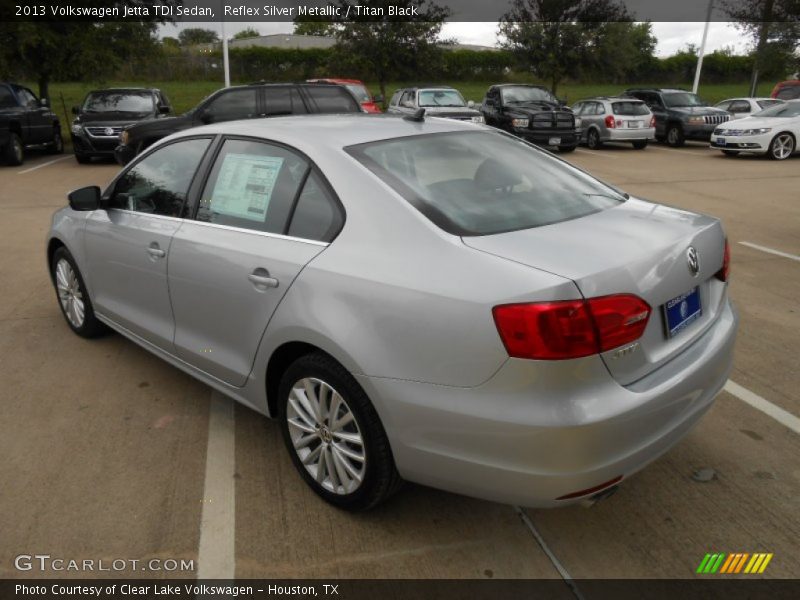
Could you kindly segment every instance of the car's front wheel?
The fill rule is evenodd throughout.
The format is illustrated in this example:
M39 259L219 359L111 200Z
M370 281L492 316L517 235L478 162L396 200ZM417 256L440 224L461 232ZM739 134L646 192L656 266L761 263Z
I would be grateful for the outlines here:
M64 149L64 145L60 127L54 127L53 136L53 140L48 144L47 149L49 153L54 154L59 154L63 153Z
M319 353L302 356L288 368L282 378L279 390L280 421L285 444L298 471L309 486L326 501L338 507L353 511L369 509L386 500L399 486L401 481L395 467L388 439L378 416L366 394L349 372L327 355Z
M6 163L12 166L17 166L23 164L24 160L24 147L21 138L15 133L11 133L7 144L4 150L4 156Z
M66 248L62 246L54 254L51 266L51 272L60 308L70 328L77 334L83 337L90 338L96 337L106 331L106 327L95 316L91 302L83 280L72 256Z
M795 147L795 139L789 132L783 132L775 136L770 144L767 155L774 160L784 160L789 158L794 153Z

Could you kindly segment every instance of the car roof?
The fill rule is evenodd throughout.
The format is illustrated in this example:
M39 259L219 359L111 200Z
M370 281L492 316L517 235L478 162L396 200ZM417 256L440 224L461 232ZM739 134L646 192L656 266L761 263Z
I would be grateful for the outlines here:
M643 92L641 91L650 92L675 93L692 93L688 90L679 88L630 88L625 92Z
M319 78L309 79L305 81L308 83L318 83L323 82L339 84L357 84L364 85L363 81L355 79L339 78L326 78Z
M416 86L401 88L399 88L395 91L409 91L432 90L453 90L457 89L451 86L443 85L419 85L421 86Z
M112 88L99 88L91 90L86 94L88 95L89 93L112 92L157 92L161 91L157 88L131 87L124 87L116 88L110 87Z
M190 129L174 135L169 139L204 134L218 134L260 138L286 144L310 154L317 154L322 150L340 149L347 146L376 141L423 134L480 130L484 127L451 119L428 117L418 122L394 115L381 114L352 113L348 114L325 114L273 117L266 119L254 119L224 122Z
M612 102L616 101L633 102L643 103L643 101L637 98L633 98L628 96L596 96L582 99L576 102L597 101L608 101Z
M721 101L717 103L733 101L745 100L762 101L760 100L769 101L781 101L778 99L767 97L735 97L733 98L728 98Z

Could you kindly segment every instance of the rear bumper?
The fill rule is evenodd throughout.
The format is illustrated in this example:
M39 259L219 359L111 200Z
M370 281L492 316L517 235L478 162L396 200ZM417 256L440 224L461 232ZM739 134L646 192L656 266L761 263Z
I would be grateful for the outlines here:
M623 142L627 142L651 140L655 140L655 128L628 129L622 128L616 128L612 129L607 129L607 133L601 139L605 141L613 142L618 141Z
M489 500L535 507L562 506L582 499L561 500L557 498L594 487L620 476L628 477L670 449L698 422L726 381L731 367L738 316L727 301L716 323L679 356L633 385L623 387L613 380L598 356L563 362L544 362L509 359L493 378L476 388L456 388L414 382L356 376L378 409L386 429L400 474L410 481Z

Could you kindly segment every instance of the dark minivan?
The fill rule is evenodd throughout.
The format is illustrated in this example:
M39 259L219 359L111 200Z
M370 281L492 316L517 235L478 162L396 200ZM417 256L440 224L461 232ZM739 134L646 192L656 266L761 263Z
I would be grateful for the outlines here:
M71 127L71 136L76 159L81 164L87 163L94 157L113 157L115 149L119 144L119 136L123 130L139 121L162 118L171 112L169 101L161 90L149 88L115 88L90 91L81 105L73 107L72 111L76 116Z
M208 97L197 106L181 116L143 121L124 130L119 138L121 143L114 152L119 164L126 164L141 151L157 141L173 133L206 124L245 119L316 113L357 113L364 112L359 102L344 86L324 83L282 84L257 83L220 89Z

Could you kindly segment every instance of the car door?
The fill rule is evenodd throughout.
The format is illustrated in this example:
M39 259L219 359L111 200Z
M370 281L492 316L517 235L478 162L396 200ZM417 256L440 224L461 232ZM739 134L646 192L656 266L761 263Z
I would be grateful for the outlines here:
M242 387L251 371L256 351L271 316L303 267L326 247L328 239L306 239L307 232L290 229L291 214L300 214L322 179L305 157L283 146L253 139L229 138L222 143L200 197L194 220L187 220L173 238L168 261L170 294L175 315L175 352L182 360L229 384Z
M196 112L196 125L222 122L234 120L255 118L262 115L264 111L260 107L257 87L251 87L231 88L220 93L208 100L206 104Z
M141 338L171 352L174 332L174 324L167 283L167 269L171 240L183 221L186 198L198 167L210 143L211 137L198 137L175 141L146 154L118 177L104 196L105 209L94 211L86 220L85 241L90 291L95 310Z
M24 139L24 144L39 144L52 141L53 137L53 127L50 108L42 105L33 93L25 87L17 87L17 95L24 111L24 117L26 132Z
M666 128L668 120L668 113L659 94L647 92L649 93L643 93L640 97L649 107L656 121L656 135L660 137L666 135Z

